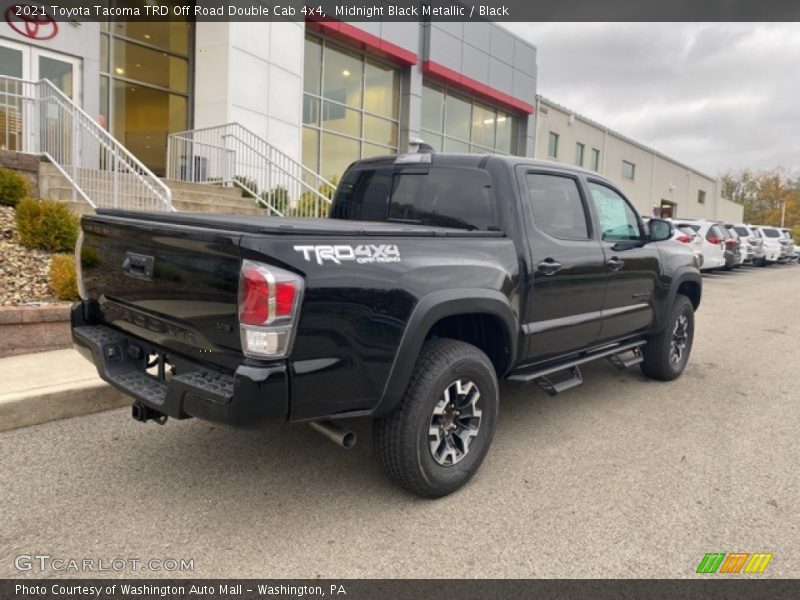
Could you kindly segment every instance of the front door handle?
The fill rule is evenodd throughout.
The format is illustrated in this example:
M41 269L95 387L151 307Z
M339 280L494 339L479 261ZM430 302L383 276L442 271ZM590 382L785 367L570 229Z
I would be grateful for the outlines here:
M541 272L546 275L553 275L562 268L562 264L558 262L551 258L547 258L541 262L537 264L537 270Z
M607 261L607 265L611 271L617 271L621 269L625 262L617 257L612 257Z

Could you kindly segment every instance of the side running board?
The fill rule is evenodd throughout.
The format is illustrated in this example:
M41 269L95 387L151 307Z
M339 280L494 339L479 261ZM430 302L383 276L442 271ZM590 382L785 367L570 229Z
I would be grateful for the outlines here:
M548 366L520 372L508 376L509 381L520 383L528 383L534 381L547 393L553 396L583 384L583 378L579 366L586 363L602 358L606 358L620 370L640 363L644 360L640 348L647 343L643 340L637 340L583 353L569 360ZM554 381L550 376L568 370L568 377ZM622 355L630 351L633 355L624 359Z

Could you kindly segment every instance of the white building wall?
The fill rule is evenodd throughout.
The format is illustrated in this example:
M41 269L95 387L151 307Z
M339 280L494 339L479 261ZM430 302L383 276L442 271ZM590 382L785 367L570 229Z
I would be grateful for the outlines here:
M577 141L585 144L584 168L591 169L591 148L598 148L601 152L598 172L612 181L621 189L643 215L653 215L653 209L660 206L663 199L676 204L675 216L686 218L705 218L740 222L743 217L743 207L721 198L719 184L716 179L680 163L551 101L541 97L537 101L538 110L535 158L553 160L569 164L576 164L575 151ZM559 135L558 157L548 156L550 131ZM622 160L635 164L635 173L633 182L622 177ZM705 193L705 201L700 204L698 193L702 189Z
M296 160L301 161L302 86L305 25L301 22L280 21L276 22L230 22L226 23L200 22L196 24L195 53L194 128L201 128L236 122L249 129Z

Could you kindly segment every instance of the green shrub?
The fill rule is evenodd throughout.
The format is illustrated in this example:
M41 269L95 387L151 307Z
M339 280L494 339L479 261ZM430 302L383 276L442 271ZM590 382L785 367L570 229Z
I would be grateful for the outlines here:
M237 175L233 177L235 181L240 183L243 186L250 189L247 190L241 187L240 188L242 197L247 198L251 198L255 199L257 196L248 190L252 190L257 192L258 188L257 182L253 179L246 176L241 175Z
M49 273L49 284L55 296L63 300L74 301L79 299L75 260L73 255L65 254L62 254L53 256Z
M19 201L26 197L30 194L30 184L25 176L13 170L4 167L0 167L0 204L13 207L17 205Z
M265 191L260 194L262 200L284 215L286 215L289 203L289 191L284 187L279 185L269 192Z
M58 202L25 198L18 203L15 214L18 234L21 242L25 247L42 249L51 252L68 252L74 249L79 229L79 219L65 204Z

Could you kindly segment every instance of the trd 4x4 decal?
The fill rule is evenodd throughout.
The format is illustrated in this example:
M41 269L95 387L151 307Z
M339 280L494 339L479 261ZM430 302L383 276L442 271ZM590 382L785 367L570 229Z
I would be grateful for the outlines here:
M352 245L297 245L293 247L295 251L302 253L305 260L310 262L314 260L321 266L326 260L340 265L343 261L354 261L360 264L401 262L398 245L388 244L373 245Z

